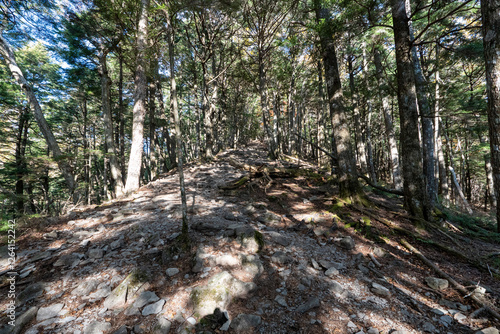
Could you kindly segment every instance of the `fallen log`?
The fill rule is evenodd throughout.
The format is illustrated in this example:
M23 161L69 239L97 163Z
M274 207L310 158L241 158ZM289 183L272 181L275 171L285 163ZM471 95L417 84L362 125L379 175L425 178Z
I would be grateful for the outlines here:
M363 175L359 174L358 173L358 177L362 179L369 185L374 188L378 190L396 195L400 196L404 196L404 195L403 191L395 189L388 189L374 183L367 177Z
M399 242L417 257L425 264L433 270L440 276L445 279L457 290L464 295L464 299L468 296L486 310L493 316L500 321L500 311L490 302L478 294L470 293L464 286L459 283L449 275L440 269L433 263L429 260L418 250L407 242L407 241L403 239Z

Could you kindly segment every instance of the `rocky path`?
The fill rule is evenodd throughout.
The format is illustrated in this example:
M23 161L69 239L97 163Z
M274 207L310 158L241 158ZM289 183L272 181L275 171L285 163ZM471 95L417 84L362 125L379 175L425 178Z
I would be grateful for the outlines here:
M482 333L498 333L487 314L474 312L478 308L451 289L388 237L385 243L373 243L339 221L337 216L324 209L332 206L331 196L319 182L303 177L256 182L236 191L221 191L218 187L245 175L228 163L228 158L255 165L269 163L259 146L220 153L212 164L189 164L185 170L193 248L187 252L175 241L180 232L180 204L177 175L166 176L145 186L130 196L95 207L78 208L68 215L30 228L19 240L16 265L16 327L8 326L8 299L1 298L3 333L121 333L359 333L474 333L482 329ZM1 295L6 296L9 288L6 276L7 259L3 256L0 266L2 276ZM353 212L351 220L362 219Z

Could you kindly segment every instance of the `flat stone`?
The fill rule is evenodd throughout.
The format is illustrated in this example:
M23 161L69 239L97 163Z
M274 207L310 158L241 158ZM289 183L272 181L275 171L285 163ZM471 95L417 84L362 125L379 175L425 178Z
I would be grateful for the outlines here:
M390 292L388 289L381 285L374 282L371 284L371 288L370 290L375 294L383 297L387 297L390 296Z
M219 256L215 259L216 265L228 267L236 267L240 265L241 263L239 258L233 255L229 254L225 254L220 256Z
M368 329L367 334L378 334L380 333L378 329L372 327Z
M285 253L281 251L276 251L271 257L271 261L278 264L283 265L291 261L291 258Z
M57 316L64 306L64 304L62 303L56 303L58 304L53 304L46 307L40 307L38 310L36 318L37 322L52 318Z
M130 306L125 310L124 314L127 316L132 316L139 315L141 313L138 307Z
M111 287L108 285L103 285L96 291L90 294L86 297L83 298L97 301L103 298L105 298L111 295L112 291L111 292Z
M499 334L499 330L498 330L494 327L489 327L480 330L474 333L477 334Z
M320 306L320 302L319 298L315 297L312 297L306 301L307 302L301 305L297 308L297 312L302 313L304 313L312 309Z
M163 299L161 299L156 302L145 307L144 308L141 315L146 316L153 314L157 314L161 312L166 301Z
M256 315L246 314L239 314L231 323L230 327L234 330L238 332L243 331L247 331L251 329L260 325L262 321L261 317Z
M146 305L157 301L160 299L154 292L150 291L143 291L138 297L133 304L134 307L139 308L140 308Z
M453 322L453 318L448 315L444 315L439 318L439 320L443 325L447 327Z
M113 332L113 334L128 334L128 331L126 325L122 325L119 329Z
M276 243L282 246L287 247L291 244L291 241L285 236L278 232L272 231L268 232L266 232L266 235L268 235L272 242Z
M337 282L332 280L328 285L329 287L329 291L334 294L340 294L344 292L344 290L342 286Z
M104 257L104 250L99 248L94 248L96 249L90 249L88 252L88 257L91 259L100 259Z
M277 297L276 295L275 301L280 305L284 307L288 307L288 305L286 301L286 298L284 296L280 295L278 295Z
M96 289L99 284L99 281L95 279L90 279L92 280L87 280L80 283L71 293L72 295L81 296L86 296Z
M67 254L60 257L53 265L54 267L69 266L73 267L74 265L79 263L80 259L80 257L76 254L72 253L74 254Z
M113 310L118 309L124 307L127 300L127 293L130 288L134 288L138 285L142 285L140 282L136 282L135 278L134 273L130 273L111 293L104 301L103 306L108 309Z
M325 271L325 275L329 277L340 275L338 274L340 273L338 269L334 267L330 267L329 269Z
M32 307L29 309L20 316L17 317L15 321L15 326L13 327L10 326L6 327L7 329L6 333L13 334L19 334L25 326L33 320L37 314L38 310L38 307ZM0 330L1 334L2 333L4 332Z
M449 283L447 280L434 277L427 277L426 276L425 281L430 288L440 291L447 289L449 285Z
M41 296L43 293L46 284L41 282L39 282L28 286L28 287L18 294L17 299L16 306L21 306L27 302L35 299Z
M166 274L170 277L175 275L179 273L180 272L178 268L169 268L166 270Z
M433 333L436 332L436 327L431 323L427 321L421 324L421 329L425 332Z
M111 330L111 325L109 322L93 321L84 328L83 333L86 334L102 334L107 331Z

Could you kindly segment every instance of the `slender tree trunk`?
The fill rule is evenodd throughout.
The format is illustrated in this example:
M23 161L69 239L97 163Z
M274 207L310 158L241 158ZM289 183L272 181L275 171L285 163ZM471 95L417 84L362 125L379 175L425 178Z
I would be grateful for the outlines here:
M25 78L21 70L18 66L12 49L3 36L3 32L0 28L0 52L10 71L25 94L31 109L33 112L38 125L57 164L68 186L70 193L74 194L76 189L76 185L72 169L61 151L59 146L47 122L46 121L41 108L32 88ZM78 200L74 195L74 201Z
M411 52L411 43L409 27L409 19L407 15L405 4L405 0L391 0L394 31L397 71L399 113L401 121L401 133L400 138L402 146L403 177L404 181L403 189L405 206L410 213L418 218L431 219L431 213L430 209L427 205L424 176L422 174L422 158L419 140L418 111L416 96L415 77Z
M182 234L185 240L189 240L188 227L187 204L186 194L184 181L183 166L182 138L178 108L177 93L176 87L174 53L175 42L174 29L168 13L164 12L168 22L169 28L168 45L170 65L171 89L171 101L172 113L174 118L176 141L178 164L179 180L180 184L182 216Z
M130 156L128 164L128 170L125 191L128 193L137 190L140 185L141 168L143 151L143 137L144 121L146 110L147 86L147 81L145 71L145 54L147 45L148 23L148 14L149 0L141 0L141 12L138 26L137 37L137 59L135 77L134 105L133 110L132 141Z
M125 120L124 115L125 111L123 97L123 55L120 47L119 52L119 74L118 91L119 97L118 95L119 102L118 100L119 106L119 139L120 165L122 180L122 185L125 181L123 178L125 174Z
M101 93L102 105L106 147L106 155L110 162L111 177L115 186L115 195L118 197L123 194L123 185L121 169L117 158L114 140L110 99L110 91L111 81L109 77L107 65L107 52L102 45L99 56L99 72L101 79Z
M18 129L15 152L16 170L16 182L15 186L16 202L17 215L21 217L24 213L24 179L27 172L26 169L27 167L25 157L25 150L27 145L28 125L28 112L23 108L21 111L19 116Z
M325 68L325 74L332 129L336 149L337 163L337 172L339 184L340 196L347 197L359 194L362 192L357 175L355 158L353 154L346 114L343 104L343 95L334 42L332 38L333 34L331 26L330 13L326 9L322 7L319 0L314 1L317 22L320 23L319 34L322 51L322 55Z
M361 124L361 115L359 105L358 95L355 86L354 78L353 61L353 56L349 54L348 59L349 83L351 94L351 102L353 106L354 112L354 118L355 132L355 143L357 155L360 167L362 173L366 173L368 169L367 168L366 153L365 144L363 140L363 136ZM375 182L375 180L371 180Z
M267 81L265 68L264 61L264 57L263 53L259 48L259 53L258 57L259 61L259 90L261 109L263 120L264 129L267 135L268 142L269 148L269 154L271 159L277 159L277 153L275 139L269 124L268 124L270 117L268 104L267 93Z
M390 163L394 188L399 190L403 189L403 183L401 170L399 160L399 155L397 142L395 136L393 123L390 108L389 98L386 85L383 81L382 71L382 63L379 50L375 45L374 50L374 61L376 69L376 73L377 83L380 88L379 91L379 96L382 101L382 109L385 125L385 132L389 146L390 158Z
M491 161L493 173L495 191L497 195L496 215L497 219L497 228L500 233L500 135L500 0L481 0L481 6L483 25L483 36L484 54L486 66L486 74L488 105L488 116L490 141Z

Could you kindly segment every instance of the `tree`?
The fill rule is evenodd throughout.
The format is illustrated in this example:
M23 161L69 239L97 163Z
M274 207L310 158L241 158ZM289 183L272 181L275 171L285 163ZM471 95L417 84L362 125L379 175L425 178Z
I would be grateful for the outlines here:
M481 0L481 8L483 23L483 40L486 71L488 106L488 116L491 158L491 162L493 171L494 185L497 196L496 215L498 232L500 232L500 195L500 157L500 0Z
M141 3L140 17L137 32L137 53L136 64L134 101L133 116L132 139L132 144L128 167L127 180L125 190L127 193L135 190L139 188L142 162L143 146L143 139L144 119L146 112L147 84L145 69L146 62L145 55L147 45L149 0L142 0Z

